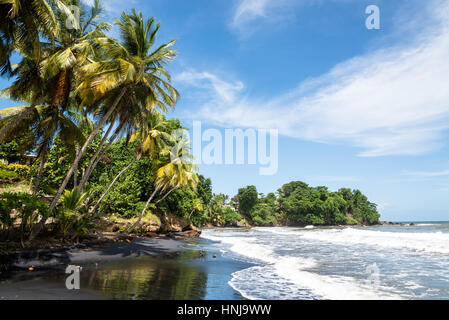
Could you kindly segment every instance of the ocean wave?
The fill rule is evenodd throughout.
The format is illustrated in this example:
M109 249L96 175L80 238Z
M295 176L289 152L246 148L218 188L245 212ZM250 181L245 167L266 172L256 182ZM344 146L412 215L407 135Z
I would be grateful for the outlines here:
M232 278L229 282L229 285L235 290L241 293L243 297L252 300L309 300L323 298L313 293L312 291L296 285L287 279L280 276L277 272L275 265L269 265L257 266L238 271L232 274Z
M322 241L340 244L362 244L380 247L395 248L403 248L415 251L422 252L449 254L449 234L440 232L418 233L393 232L366 230L349 228L339 229L316 230L312 232L300 232L296 233L303 239Z
M262 264L234 273L229 285L242 294L245 298L252 299L318 299L401 299L400 295L392 293L374 286L366 281L349 277L322 275L309 270L317 267L318 262L311 258L280 256L275 253L275 247L259 244L257 237L250 237L232 236L232 234L224 234L216 235L209 231L203 233L202 237L225 244L234 252L240 255L259 260Z
M203 232L201 237L210 240L220 242L229 246L229 250L246 257L255 260L268 263L272 263L276 260L272 259L273 249L268 246L265 246L257 244L257 238L247 237L243 238L239 237L222 236L215 236L209 232Z

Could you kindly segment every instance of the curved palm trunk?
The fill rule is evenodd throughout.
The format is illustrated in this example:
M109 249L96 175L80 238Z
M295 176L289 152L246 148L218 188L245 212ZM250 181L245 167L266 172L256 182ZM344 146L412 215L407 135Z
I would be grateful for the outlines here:
M73 180L74 188L77 188L78 180L78 164L75 168L73 176ZM79 151L79 146L77 143L75 149L76 147L75 158L78 155Z
M100 149L100 147L97 151L98 155L95 158L95 154L94 156L91 160L92 165L89 165L87 169L85 171L83 175L82 179L78 188L81 192L84 188L84 187L93 171L96 167L101 158L109 149L118 136L121 131L126 123L126 119L120 123L120 124L115 131L108 144L104 149ZM98 151L101 151L101 153L99 152Z
M132 162L127 165L123 170L118 173L118 174L110 184L106 190L99 199L95 205L90 212L91 213L95 213L98 208L100 204L104 198L109 192L121 176L139 159L135 158Z
M36 104L32 104L29 108L18 115L18 117L17 117L6 125L0 132L0 141L2 141L4 137L8 132L9 131L21 121L27 117L29 115L35 110Z
M180 186L173 188L168 192L159 200L155 203L155 205L159 204L161 202L166 198L174 191L180 188L178 187Z
M127 89L125 86L121 91L119 95L116 99L111 107L106 114L105 114L100 122L93 131L84 144L79 153L76 157L63 182L57 192L49 208L52 212L54 210L72 175L79 162L86 151L89 145L101 128L111 116L113 112L116 108ZM46 219L42 219L42 221L38 224L33 229L29 238L29 241L31 241L38 235L45 225Z
M191 217L195 210L195 209L196 208L192 209L191 213L189 215L188 219L190 222L191 218Z
M99 124L96 127L86 141L68 172L53 201L50 206L50 210L53 210L56 206L57 202L61 196L75 168L78 164L85 152L86 152L89 145L92 141L96 135L110 117L115 110L118 104L128 88L124 87L121 92L114 102L114 103L108 111L103 117Z
M39 191L40 183L44 168L46 162L48 158L47 159L48 152L47 154L48 147L46 141L41 152L41 157L39 169L35 184L33 191L33 195L36 195Z
M98 157L102 155L99 154L102 153L102 148L108 137L114 125L117 115L115 115L113 120L112 121L99 146L96 152L93 157L92 157L88 166L82 177L80 184L79 191L83 191L84 186L88 179L93 169L91 169L95 162Z
M141 214L138 219L133 225L131 228L126 231L125 230L125 234L128 234L132 232L140 223L151 201L159 190L160 190L160 187L156 188L146 203L146 204Z

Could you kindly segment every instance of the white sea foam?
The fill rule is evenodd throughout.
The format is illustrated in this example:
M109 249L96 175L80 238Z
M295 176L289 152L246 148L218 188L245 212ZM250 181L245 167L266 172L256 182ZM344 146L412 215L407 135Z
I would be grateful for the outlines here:
M207 232L203 232L201 236L202 237L209 240L216 241L229 245L232 251L243 256L262 261L269 263L276 262L272 255L273 251L270 247L257 244L257 239L255 238L245 237L245 238L225 236L223 237L217 236Z
M290 280L294 283L306 288L311 289L314 293L327 299L344 300L366 300L389 299L401 299L401 296L384 290L390 288L383 288L379 286L375 286L368 281L368 279L364 280L356 279L351 277L322 275L312 272L303 271L301 268L296 265L288 263L280 263L276 265L277 271L279 275Z
M201 237L227 244L233 252L250 258L257 259L265 264L260 265L236 272L229 284L248 299L311 299L315 298L336 299L400 299L399 295L387 292L362 281L349 277L321 275L308 269L316 268L318 263L314 259L288 256L278 256L275 252L275 246L260 245L257 238L236 236L229 234L214 234L210 231L205 231ZM273 231L277 233L283 233L278 229Z
M229 284L233 288L241 293L245 298L253 300L259 299L263 300L267 299L276 300L299 300L297 299L308 300L321 298L311 291L296 285L287 279L282 277L278 274L274 265L270 264L271 265L265 265L257 266L235 272Z
M436 232L430 233L416 233L394 232L377 231L349 228L341 229L317 230L311 232L297 232L302 239L322 241L341 244L359 244L385 247L390 248L404 248L416 251L436 253L449 254L449 233Z

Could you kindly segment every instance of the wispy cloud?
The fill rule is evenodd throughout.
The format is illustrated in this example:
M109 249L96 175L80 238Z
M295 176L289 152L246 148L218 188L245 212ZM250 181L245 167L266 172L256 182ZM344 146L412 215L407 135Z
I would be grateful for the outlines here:
M268 23L272 26L286 23L297 17L297 13L301 14L300 9L307 6L317 5L330 2L343 2L360 1L358 0L235 0L234 8L229 26L230 28L238 31L240 36L244 38L251 35L256 31L263 28L264 23Z
M251 34L259 27L253 23L261 19L264 21L279 21L281 17L286 18L287 10L292 7L303 3L305 0L296 1L298 0L278 0L274 1L270 0L238 0L236 3L231 22L230 27L239 31L240 35L246 36Z
M415 155L427 153L438 149L443 143L443 134L449 127L449 62L449 6L447 2L437 1L440 5L433 8L434 19L432 25L405 45L387 47L365 55L356 57L340 64L322 76L302 83L294 90L271 98L246 96L243 83L237 80L231 81L209 72L199 72L192 69L176 78L192 89L196 87L202 91L201 118L219 125L265 128L277 128L281 134L292 137L310 141L351 145L361 149L360 156Z
M243 83L239 81L233 82L228 82L213 74L208 72L197 72L194 70L188 70L176 75L175 77L175 81L181 82L190 86L203 89L206 92L211 93L215 96L214 100L220 101L224 103L231 103L238 99L238 94L242 91L244 87ZM208 99L207 95L205 98Z
M280 6L285 1L255 0L239 0L236 7L234 14L233 20L232 22L234 26L239 25L243 23L248 22L261 17L266 18L268 17L267 10L268 9L273 6Z

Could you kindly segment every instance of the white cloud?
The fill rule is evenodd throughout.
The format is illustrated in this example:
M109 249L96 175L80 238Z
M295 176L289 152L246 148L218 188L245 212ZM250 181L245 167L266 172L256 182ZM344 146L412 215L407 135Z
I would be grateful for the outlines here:
M280 134L305 140L326 143L345 144L361 148L360 156L415 155L427 153L438 149L443 143L443 134L449 127L449 3L440 1L440 7L435 8L433 25L407 44L386 48L351 59L336 66L326 74L318 78L301 83L295 90L270 99L246 97L244 86L240 81L226 81L211 73L190 71L179 76L177 80L202 90L203 95L201 114L203 119L224 126L236 126L279 129Z
M193 70L188 70L190 71L185 71L175 76L175 81L182 82L195 87L204 89L214 93L217 99L226 103L231 103L235 101L238 97L239 92L241 92L244 87L243 83L239 81L233 83L224 81L217 76L211 73L207 72L197 72Z
M235 24L239 24L245 21L251 20L260 17L267 17L266 11L270 4L275 5L280 2L265 0L240 0L237 6L234 14L233 23Z
M235 7L231 21L229 25L231 29L238 30L239 36L244 37L249 36L262 27L262 23L269 22L272 26L289 22L294 19L299 11L297 9L306 6L329 3L330 1L335 2L343 2L359 1L357 0L235 0Z
M240 34L243 32L243 36L248 35L255 31L259 27L252 22L262 19L266 21L278 21L286 19L286 18L289 13L288 9L296 5L302 4L306 0L270 0L237 0L235 9L230 25L231 28L239 30Z

